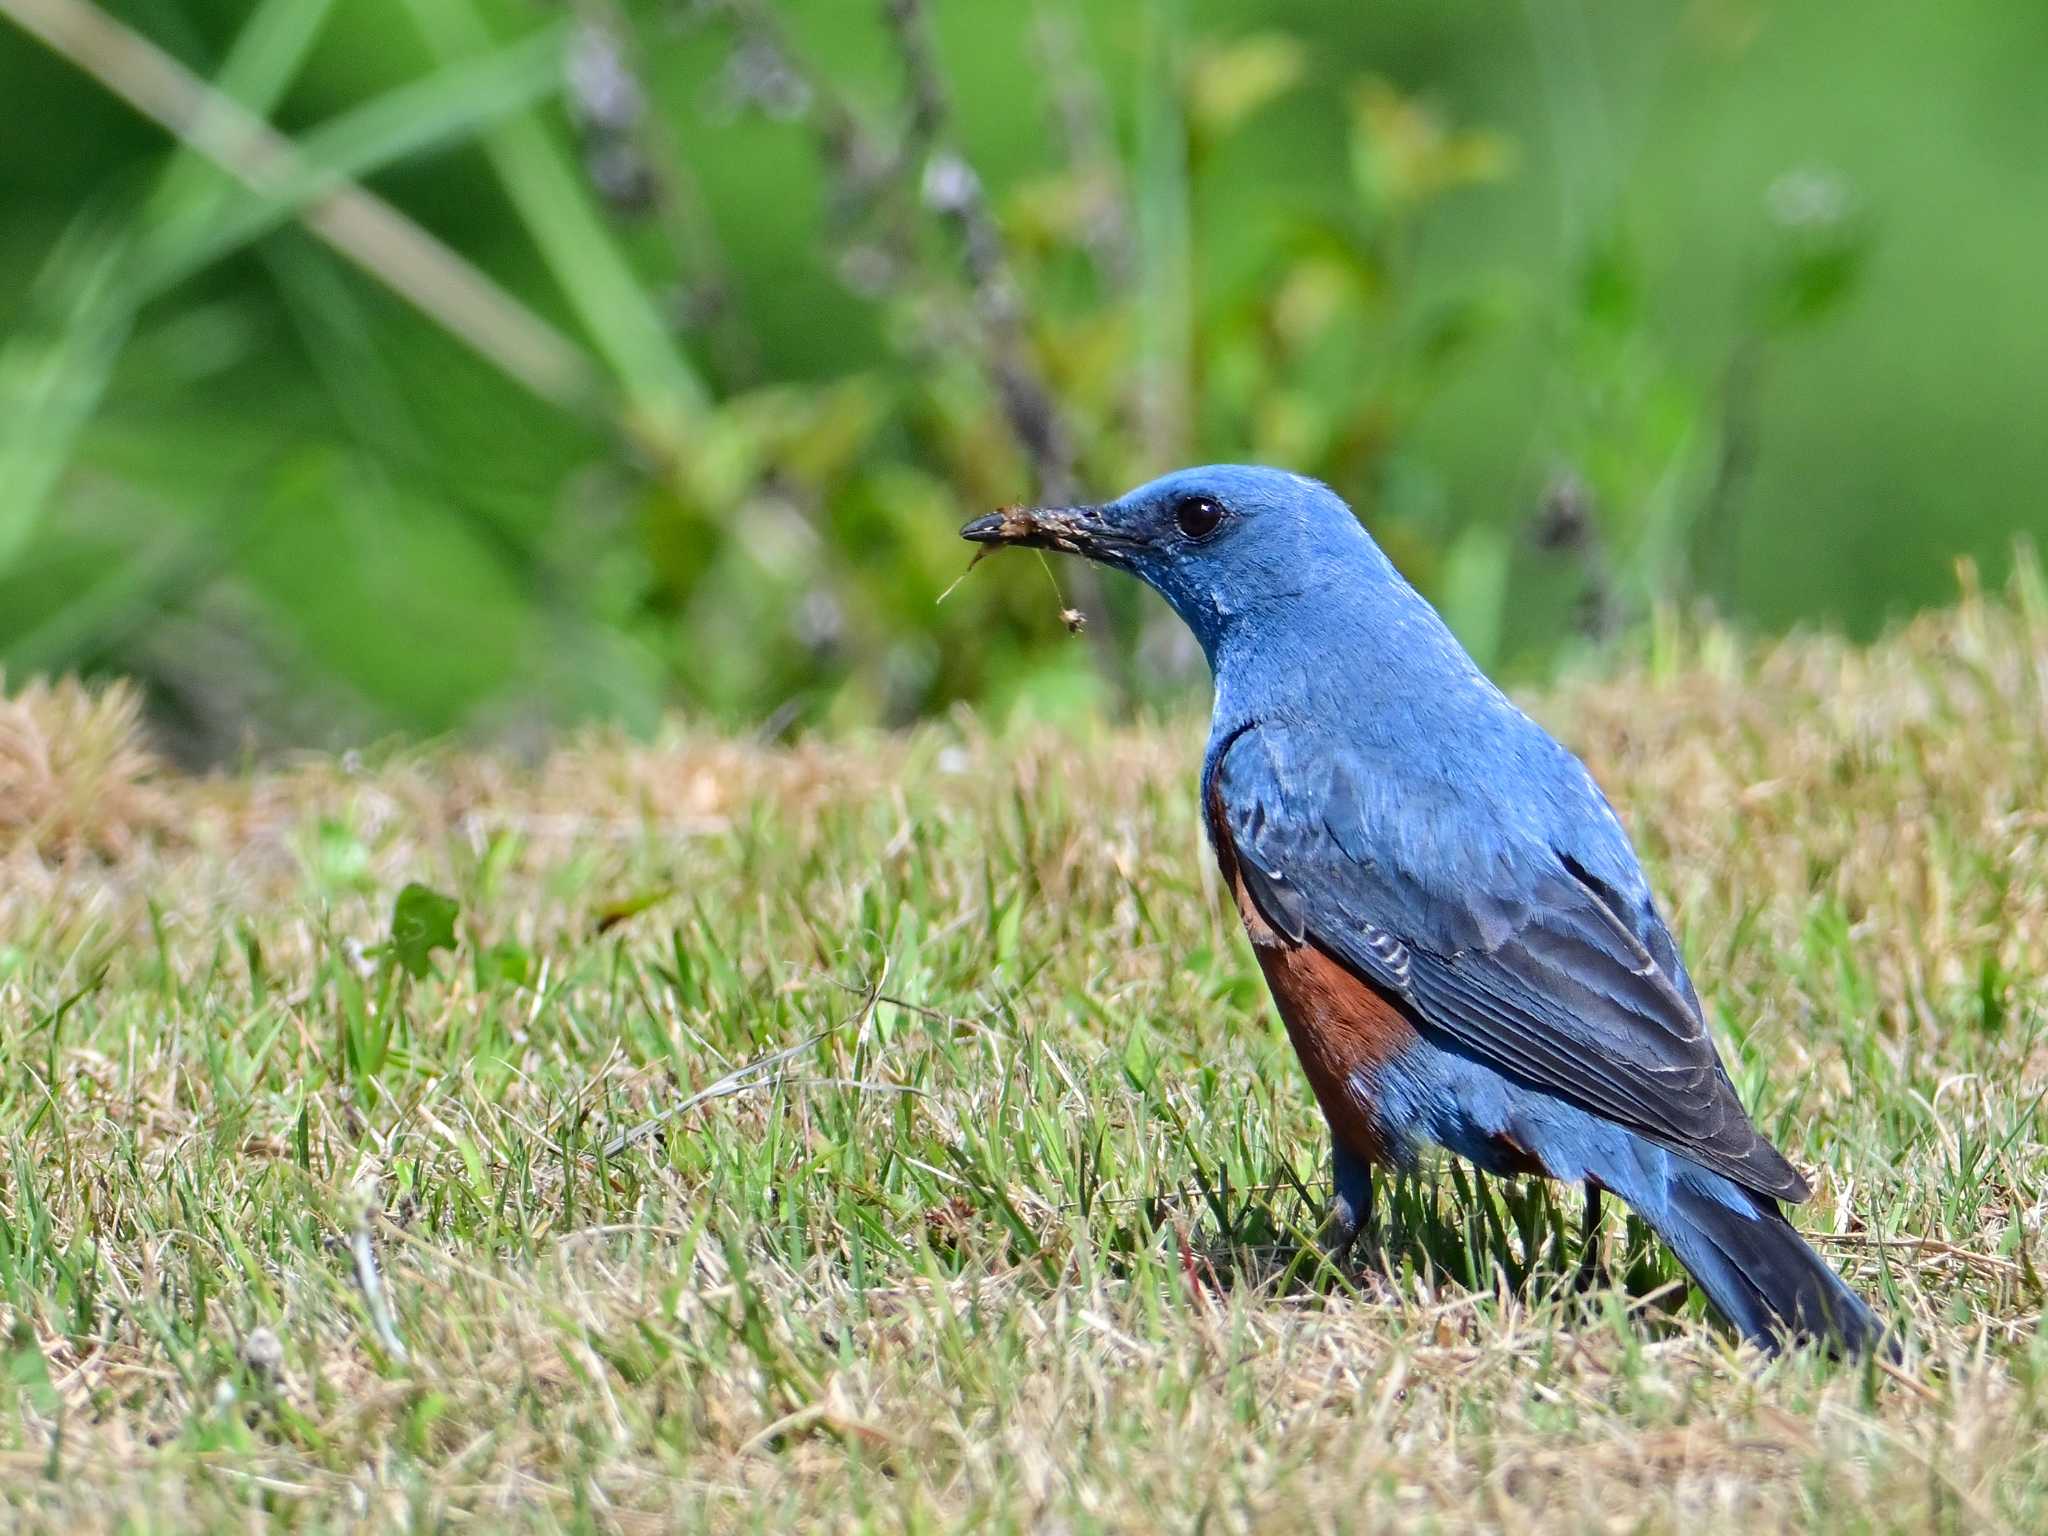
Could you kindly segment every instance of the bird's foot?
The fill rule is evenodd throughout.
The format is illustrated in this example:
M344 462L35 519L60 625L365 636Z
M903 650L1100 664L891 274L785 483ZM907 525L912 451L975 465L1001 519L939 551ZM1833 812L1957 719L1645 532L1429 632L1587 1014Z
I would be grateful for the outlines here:
M1341 1141L1333 1142L1333 1195L1317 1244L1324 1261L1341 1276L1367 1290L1378 1291L1387 1274L1385 1258L1373 1229L1373 1188L1369 1163L1351 1153Z
M1340 1275L1349 1276L1361 1254L1361 1249L1371 1247L1370 1243L1361 1244L1355 1230L1346 1231L1333 1222L1326 1222L1308 1251L1328 1269Z
M1341 1270L1349 1267L1363 1227L1362 1213L1355 1208L1354 1203L1341 1193L1332 1201L1317 1239L1317 1245L1330 1264Z
M1390 1304L1398 1301L1400 1293L1393 1266L1387 1251L1376 1237L1362 1237L1350 1245L1340 1258L1325 1248L1321 1256L1343 1285L1363 1299L1376 1304Z
M1387 1258L1377 1234L1370 1230L1369 1210L1361 1210L1341 1193L1334 1199L1316 1240L1314 1252L1332 1271L1369 1296L1380 1298L1392 1295Z

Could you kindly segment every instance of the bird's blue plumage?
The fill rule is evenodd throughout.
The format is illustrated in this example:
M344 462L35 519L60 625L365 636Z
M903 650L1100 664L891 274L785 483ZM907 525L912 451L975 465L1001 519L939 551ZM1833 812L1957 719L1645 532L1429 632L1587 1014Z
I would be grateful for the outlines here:
M1838 1339L1859 1350L1876 1341L1883 1329L1866 1305L1818 1258L1774 1207L1732 1180L1564 1100L1541 1094L1458 1051L1424 1041L1378 1069L1362 1087L1384 1120L1413 1146L1440 1145L1495 1173L1524 1172L1525 1161L1503 1156L1503 1145L1517 1148L1552 1177L1605 1190L1628 1202L1670 1245L1723 1314L1752 1339L1771 1347L1785 1333Z
M1160 591L1197 637L1215 673L1216 704L1201 786L1219 856L1240 892L1255 943L1327 955L1345 981L1406 1018L1413 1037L1395 1053L1360 1051L1343 1084L1397 1157L1431 1142L1490 1167L1540 1170L1620 1195L1662 1233L1726 1316L1762 1343L1788 1333L1826 1335L1858 1348L1881 1335L1880 1324L1786 1224L1776 1202L1805 1198L1805 1182L1748 1121L1713 1045L1692 983L1619 818L1582 764L1495 688L1337 496L1321 484L1277 470L1218 465L1169 475L1102 507L1062 509L970 525L968 536L1065 548L1131 571ZM1339 1205L1358 1203L1363 1148L1338 1135ZM1306 972L1268 965L1283 1012L1303 1010L1281 979ZM1341 1041L1315 1054L1318 1071L1342 1057Z

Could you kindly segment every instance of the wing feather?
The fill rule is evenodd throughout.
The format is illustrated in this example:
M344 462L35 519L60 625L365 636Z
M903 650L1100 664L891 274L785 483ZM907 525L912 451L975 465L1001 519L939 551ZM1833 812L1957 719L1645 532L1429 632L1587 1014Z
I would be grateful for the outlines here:
M1433 836L1430 815L1451 802L1418 790L1413 805L1368 792L1359 769L1340 755L1320 763L1276 728L1242 730L1214 762L1214 790L1249 894L1270 926L1293 943L1311 940L1404 1005L1419 1030L1504 1072L1616 1121L1767 1196L1797 1202L1809 1192L1802 1177L1752 1126L1733 1090L1673 944L1644 889L1639 901L1593 872L1596 860L1515 827L1476 851L1466 838Z

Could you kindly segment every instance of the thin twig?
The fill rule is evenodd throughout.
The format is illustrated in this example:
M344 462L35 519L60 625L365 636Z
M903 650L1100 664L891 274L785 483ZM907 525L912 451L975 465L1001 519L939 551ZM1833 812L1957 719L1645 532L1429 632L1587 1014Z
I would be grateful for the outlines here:
M668 1123L705 1103L755 1089L774 1086L776 1080L764 1075L774 1067L808 1050L825 1038L827 1031L820 1031L784 1049L740 1066L665 1110L623 1132L604 1145L601 1156L608 1159L615 1157L646 1139Z
M1956 1260L1965 1267L2000 1276L2021 1275L2024 1267L2016 1262L1933 1238L1879 1238L1860 1234L1813 1232L1806 1235L1817 1244L1880 1250L1898 1250Z
M756 347L735 303L736 283L701 184L676 144L662 113L651 109L646 59L635 20L617 0L574 0L579 20L571 41L570 106L583 131L585 175L599 196L618 214L631 215L648 206L656 214L686 290L674 302L679 322L703 329L718 352L729 382L744 383L759 373Z
M1079 490L1070 435L1058 405L1030 356L1023 308L1004 244L977 172L946 136L949 106L921 0L884 0L883 9L902 64L909 107L902 155L924 159L921 187L924 203L958 231L976 312L988 344L986 363L1013 432L1029 458L1042 494L1054 504L1072 503Z
M327 243L533 393L558 406L583 410L599 397L597 375L581 349L460 255L389 204L356 184L344 182L300 212L300 220ZM222 94L143 36L84 0L0 0L0 12L177 139L257 192L274 191L310 174L297 147L256 116Z
M788 36L777 12L763 0L723 0L723 10L736 30L740 46L730 66L735 96L780 117L800 118L812 127L819 157L834 174L828 222L837 229L864 221L889 186L892 165L856 112L822 73L810 65Z
M1025 315L1006 249L977 172L947 138L950 106L920 0L884 0L883 10L902 65L907 102L904 128L893 152L883 152L851 106L795 48L772 8L757 0L725 0L724 11L736 26L752 74L789 83L817 137L819 153L834 176L833 224L844 226L865 221L895 193L910 192L958 233L984 355L983 362L1013 433L1031 466L1041 496L1054 503L1071 503L1080 490L1070 434L1054 396L1031 358ZM914 259L915 244L896 229L889 252L892 269ZM902 287L900 272L891 270L885 285Z
M1753 332L1738 337L1727 361L1720 388L1720 441L1709 484L1699 503L1685 546L1686 569L1677 573L1681 592L1705 589L1710 577L1721 577L1723 594L1732 606L1738 595L1742 569L1739 556L1746 506L1742 498L1753 476L1762 430L1759 406L1768 351L1764 337ZM1705 569L1710 558L1718 557L1719 571Z
M409 1352L397 1332L375 1257L366 1206L354 1229L351 1244L356 1280L363 1294L373 1329L386 1353L401 1364L409 1361Z
M1626 616L1615 583L1611 560L1601 531L1591 488L1577 472L1566 469L1555 475L1545 491L1530 525L1530 537L1538 549L1576 560L1583 575L1576 626L1584 637L1598 644L1612 640Z
M883 978L879 973L864 995L860 1007L847 1018L792 1045L737 1067L669 1108L619 1134L604 1145L601 1155L606 1159L614 1158L649 1137L672 1121L707 1102L759 1088L774 1086L781 1080L772 1076L773 1069L804 1053L838 1031L864 1022L878 1001Z
M947 136L950 108L922 0L883 0L883 12L901 60L909 106L903 152L924 155L920 192L923 202L956 230L982 343L983 363L1013 434L1030 464L1041 497L1052 505L1072 505L1081 495L1072 435L1061 408L1033 357L1026 312L1005 243L977 171ZM1074 603L1061 612L1071 631L1083 629L1075 616L1101 610L1103 589L1093 566L1079 562L1071 575ZM1127 660L1104 625L1085 631L1104 673L1121 694L1132 690Z
M1085 56L1075 16L1069 7L1041 0L1036 12L1035 39L1041 62L1041 77L1047 82L1066 156L1087 188L1088 204L1084 239L1104 286L1119 294L1130 287L1136 264L1133 236L1126 210L1127 194L1121 167L1108 126L1109 112L1102 80Z

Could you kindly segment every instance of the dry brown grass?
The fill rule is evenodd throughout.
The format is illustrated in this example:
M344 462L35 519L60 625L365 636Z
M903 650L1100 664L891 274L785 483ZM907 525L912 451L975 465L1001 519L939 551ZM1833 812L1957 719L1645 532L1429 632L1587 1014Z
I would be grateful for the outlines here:
M125 681L91 688L74 679L34 680L10 694L4 672L0 672L0 853L20 844L50 862L90 854L116 859L134 851L141 842L162 837L172 830L172 802L159 784L163 766L143 739L141 693Z

